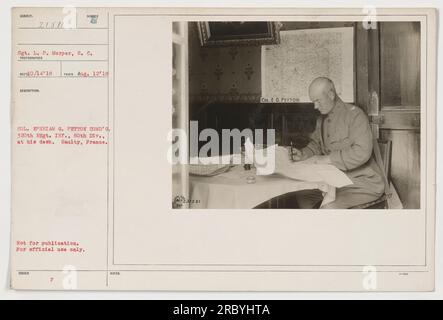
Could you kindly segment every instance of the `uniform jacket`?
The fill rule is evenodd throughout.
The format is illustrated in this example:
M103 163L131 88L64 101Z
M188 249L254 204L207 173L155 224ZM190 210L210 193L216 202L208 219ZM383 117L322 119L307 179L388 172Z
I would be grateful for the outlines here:
M362 192L366 192L383 195L385 185L382 173L373 156L373 137L371 128L369 124L368 118L361 108L346 103L338 100L332 110L325 116L321 116L317 121L316 128L311 137L310 143L303 149L303 153L309 156L318 155L329 155L333 165L345 172L354 183L351 187L361 189Z

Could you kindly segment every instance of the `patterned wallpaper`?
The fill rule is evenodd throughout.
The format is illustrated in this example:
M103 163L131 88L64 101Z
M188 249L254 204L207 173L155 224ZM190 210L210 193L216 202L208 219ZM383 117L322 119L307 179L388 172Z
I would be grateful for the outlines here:
M189 85L190 101L197 101L252 102L259 102L261 94L261 46L204 47L201 47L196 23L190 21L189 26Z

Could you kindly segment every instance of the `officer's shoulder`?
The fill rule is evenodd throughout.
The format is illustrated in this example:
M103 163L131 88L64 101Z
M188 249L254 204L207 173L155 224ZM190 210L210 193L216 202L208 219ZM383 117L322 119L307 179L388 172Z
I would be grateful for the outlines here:
M354 116L365 115L364 111L359 107L352 104L346 103L343 104L345 112L352 116Z
M343 111L344 109L343 116L344 118L347 123L355 123L362 124L368 121L368 119L365 112L359 107L351 104L345 103L344 103L342 107Z

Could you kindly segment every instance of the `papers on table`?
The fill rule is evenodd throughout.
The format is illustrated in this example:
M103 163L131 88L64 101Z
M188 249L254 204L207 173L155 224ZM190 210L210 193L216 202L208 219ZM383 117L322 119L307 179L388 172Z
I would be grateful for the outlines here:
M300 180L306 181L315 182L323 181L332 186L339 188L349 185L353 183L346 174L332 165L308 164L297 163L293 163L291 167L281 168L277 168L276 172L290 178Z
M339 188L353 183L345 173L332 165L305 163L303 161L297 162L290 160L288 148L276 145L269 146L268 148L261 149L255 148L253 144L248 139L245 144L245 154L227 155L219 157L191 158L189 170L192 175L212 176L224 173L234 164L249 163L253 164L257 169L256 174L264 176L274 174L278 174L291 179L310 182L324 182L331 186Z
M232 155L224 155L226 156L208 157L191 157L189 167L189 173L193 175L206 176L214 176L228 171L231 166L232 159Z
M268 148L275 148L274 174L279 174L292 179L311 182L324 182L332 186L339 188L352 184L352 182L346 174L334 166L332 165L315 164L291 161L289 157L289 150L283 147L275 145ZM261 167L256 165L257 169L257 174L263 174ZM271 159L268 156L268 161Z

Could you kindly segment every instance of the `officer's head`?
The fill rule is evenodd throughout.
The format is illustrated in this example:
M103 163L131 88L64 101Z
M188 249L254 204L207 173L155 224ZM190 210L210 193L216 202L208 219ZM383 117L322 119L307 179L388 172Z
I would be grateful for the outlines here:
M334 107L337 95L334 84L329 78L323 77L318 77L312 81L309 87L309 95L311 100L314 104L315 109L319 110L321 114L325 115L329 113L332 109Z

